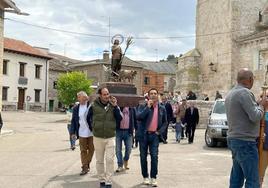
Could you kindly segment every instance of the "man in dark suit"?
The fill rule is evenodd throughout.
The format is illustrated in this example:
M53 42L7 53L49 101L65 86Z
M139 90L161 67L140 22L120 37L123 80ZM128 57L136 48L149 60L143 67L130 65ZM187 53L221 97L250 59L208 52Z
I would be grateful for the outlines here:
M186 130L186 131L188 138L188 142L189 144L193 143L195 130L197 125L199 122L199 112L197 108L195 107L193 102L190 102L190 107L187 108L185 114L185 121L187 125Z
M165 131L164 131L162 136L161 134L160 142L164 142L162 143L167 144L168 142L167 143L168 135L168 126L171 121L172 121L173 117L173 111L172 107L170 103L167 99L167 98L164 94L160 94L162 102L161 103L165 108L166 109L167 117L167 125Z
M140 137L139 141L140 145L140 161L141 165L142 175L144 179L143 184L149 185L150 183L148 169L147 165L147 161L148 149L151 157L151 171L150 175L151 179L151 184L153 187L157 187L157 182L156 180L158 172L158 158L159 136L165 131L167 124L167 119L166 110L164 106L159 103L158 98L158 92L154 87L148 91L149 101L148 99L147 104L141 105L138 107L137 116L137 120L140 121L140 127L139 132Z

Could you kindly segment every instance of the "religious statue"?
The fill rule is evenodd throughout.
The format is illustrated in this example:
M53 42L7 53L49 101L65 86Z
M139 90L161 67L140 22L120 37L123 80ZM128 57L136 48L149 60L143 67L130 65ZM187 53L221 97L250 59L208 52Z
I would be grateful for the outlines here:
M121 48L119 44L119 40L117 39L115 39L111 50L112 52L111 68L113 72L118 73L121 68L121 64L122 52Z
M126 41L126 47L123 54L120 45L123 42L124 38L122 35L118 34L114 36L113 35L112 41L113 45L111 49L112 53L111 68L112 72L111 76L112 76L114 81L120 81L120 72L122 72L121 69L121 65L122 63L127 50L132 43L133 43L132 39L133 39L132 37L128 37Z

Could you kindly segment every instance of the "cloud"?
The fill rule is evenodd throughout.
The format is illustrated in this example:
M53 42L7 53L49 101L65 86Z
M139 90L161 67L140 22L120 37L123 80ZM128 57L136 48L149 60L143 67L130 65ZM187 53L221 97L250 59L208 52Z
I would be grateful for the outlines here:
M64 54L73 58L77 58L83 60L88 60L100 57L102 51L109 48L109 16L110 18L110 37L116 34L121 34L125 36L158 38L156 37L182 36L186 36L195 32L195 0L179 0L159 1L149 0L145 1L139 0L132 1L106 0L78 0L74 1L54 0L37 0L33 1L29 0L15 1L18 7L24 12L30 13L30 16L20 16L7 13L5 17L32 24L70 31L88 34L96 34L106 37L93 37L82 35L69 34L31 26L9 20L5 20L5 36L24 41L34 46L46 47L55 53ZM194 47L194 38L169 38L164 39L149 39L145 40L139 39L134 39L134 43L127 52L128 56L135 60L149 60L164 59L170 54L178 55L187 51ZM122 48L125 49L125 44L122 44Z

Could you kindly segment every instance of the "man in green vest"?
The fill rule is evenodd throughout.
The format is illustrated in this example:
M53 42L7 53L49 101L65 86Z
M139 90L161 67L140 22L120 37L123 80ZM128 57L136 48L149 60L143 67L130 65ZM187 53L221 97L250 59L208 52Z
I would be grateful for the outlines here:
M112 187L111 177L114 171L115 142L116 123L120 123L122 117L120 113L120 109L117 104L117 99L109 94L108 88L103 87L98 90L99 97L94 101L89 111L92 118L93 124L92 123L94 137L93 141L95 149L96 159L96 167L100 182L100 188L108 188ZM104 167L104 155L106 162L106 167Z

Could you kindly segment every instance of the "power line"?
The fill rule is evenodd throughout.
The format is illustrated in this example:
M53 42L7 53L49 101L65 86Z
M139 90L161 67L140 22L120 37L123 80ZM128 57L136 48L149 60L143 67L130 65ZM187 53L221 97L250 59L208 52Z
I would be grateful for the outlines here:
M31 27L36 27L48 30L56 31L66 33L78 35L82 35L92 37L100 37L104 38L109 37L109 36L94 34L85 33L70 31L59 29L52 28L50 27L44 26L33 24L28 23L21 21L16 20L9 18L4 18L7 20L19 23L26 25L33 26Z
M205 34L195 35L174 36L158 37L142 37L144 36L138 37L133 37L133 39L142 40L155 40L174 39L182 39L187 38L204 37L211 36L228 34L237 32L246 31L252 31L248 29L243 29L245 30L238 30L222 32L218 32ZM80 35L90 37L97 37L104 38L108 38L111 36L104 35L94 34L78 32L71 31L59 29L54 28L50 27L33 24L24 22L9 18L5 18L5 19L10 21L15 22L26 25L43 29L54 31L71 34L78 35Z

